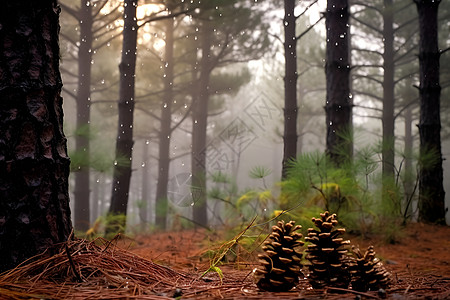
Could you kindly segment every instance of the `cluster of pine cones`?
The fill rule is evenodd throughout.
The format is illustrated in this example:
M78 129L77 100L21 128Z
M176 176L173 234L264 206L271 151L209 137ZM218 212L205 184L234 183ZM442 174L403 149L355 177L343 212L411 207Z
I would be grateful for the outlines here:
M342 228L335 228L338 222L335 214L331 214L327 212L320 214L320 218L311 219L318 229L308 228L308 236L304 238L309 243L306 251L306 258L309 262L305 275L303 271L303 266L301 262L302 252L300 248L304 244L300 239L304 236L296 230L302 229L300 225L295 225L294 221L287 222L279 221L277 225L272 227L272 232L263 245L264 254L258 255L261 266L254 270L254 277L259 288L268 291L277 292L291 290L299 281L299 277L306 277L313 288L323 288L327 286L346 288L350 287L355 290L360 291L375 290L387 287L390 283L391 277L382 264L376 256L372 245L363 254L359 248L352 246L352 252L348 254L349 240L345 240L341 237L346 230Z

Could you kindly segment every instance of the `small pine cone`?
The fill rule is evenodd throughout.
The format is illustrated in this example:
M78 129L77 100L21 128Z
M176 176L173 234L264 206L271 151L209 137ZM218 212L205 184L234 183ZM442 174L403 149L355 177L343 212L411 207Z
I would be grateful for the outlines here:
M295 249L305 244L300 240L303 234L296 232L301 226L292 221L286 223L283 221L279 221L278 224L272 227L272 232L263 244L262 248L265 253L258 255L261 266L255 269L253 274L257 285L261 290L276 292L287 291L293 288L299 281L299 276L303 276L301 261L302 254Z
M381 288L386 288L390 283L391 279L391 275L384 267L378 258L375 257L374 246L369 246L366 252L363 255L358 247L352 246L352 252L354 257L350 266L350 272L352 276L352 287L354 290L364 292L370 290L377 290Z
M320 214L321 218L311 218L318 230L311 228L308 229L308 236L304 239L310 243L306 251L307 253L306 258L311 263L308 267L309 271L308 279L313 288L323 288L327 286L346 288L349 286L350 278L347 261L347 251L346 247L350 244L350 240L344 240L340 236L345 232L344 228L333 229L338 223L336 218L336 214L331 214L327 211Z

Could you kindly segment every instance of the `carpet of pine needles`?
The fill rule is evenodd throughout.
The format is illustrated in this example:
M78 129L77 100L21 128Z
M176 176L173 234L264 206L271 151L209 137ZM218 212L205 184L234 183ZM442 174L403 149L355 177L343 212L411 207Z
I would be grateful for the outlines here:
M385 291L373 291L362 293L345 289L329 288L317 290L312 289L306 280L301 280L298 286L289 292L283 293L272 293L259 291L253 281L251 273L256 261L246 256L234 257L235 261L222 264L220 268L223 273L223 279L218 273L210 272L202 276L210 262L202 255L215 244L210 233L198 231L186 231L154 234L135 238L133 245L115 240L109 241L101 238L91 241L76 239L59 245L11 270L0 275L0 299L197 299L382 299L450 299L450 227L422 225L414 225L405 231L405 236L399 243L391 245L374 240L356 240L362 245L373 244L393 276L393 284Z

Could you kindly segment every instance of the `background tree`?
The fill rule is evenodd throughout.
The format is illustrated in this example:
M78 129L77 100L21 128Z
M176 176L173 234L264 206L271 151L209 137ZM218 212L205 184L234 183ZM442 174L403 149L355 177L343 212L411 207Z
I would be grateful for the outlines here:
M158 227L165 229L167 221L167 192L169 172L170 154L170 143L172 120L172 107L174 94L173 90L174 80L174 18L169 18L164 21L165 29L165 36L164 75L164 85L163 98L161 102L161 114L160 119L158 163L158 179L156 193L156 218L155 222ZM170 7L167 8L172 11Z
M350 79L349 34L349 8L348 1L327 0L326 19L327 42L325 71L326 73L327 95L325 108L327 132L326 141L326 151L333 161L337 164L350 160L353 146L351 140L348 136L352 129L352 102L350 90Z
M244 62L261 57L269 43L266 35L267 25L262 22L263 12L254 8L254 2L232 0L227 2L219 1L209 1L200 7L200 12L197 18L199 25L201 49L200 67L198 81L195 81L197 91L193 100L192 109L193 130L192 135L192 181L195 204L193 209L194 223L204 227L207 223L206 167L207 163L206 159L207 151L207 128L208 106L212 93L210 86L210 79L214 72L225 66L235 63Z
M137 46L137 34L138 30L136 13L137 5L137 0L125 0L123 16L124 23L122 52L121 61L119 65L120 75L120 80L118 109L119 113L117 134L115 156L116 154L116 160L114 168L111 198L111 203L109 211L110 214L127 214L128 198L130 183L132 168L131 170L133 142L133 125L135 93L135 77ZM118 163L122 156L130 160L125 164Z
M433 222L445 224L445 192L443 186L443 175L441 141L440 102L440 95L441 89L439 77L440 73L440 58L441 54L438 44L438 9L441 1L427 0L415 0L419 17L419 22L420 42L419 47L420 81L420 120L419 124L420 144L419 205L419 219L426 222Z
M65 26L61 36L69 45L67 52L76 59L77 73L70 71L69 67L62 68L63 73L66 77L67 86L70 86L68 78L75 79L77 83L76 92L72 92L66 86L65 92L76 100L76 128L74 137L75 147L71 152L72 162L72 170L75 170L75 178L73 187L74 201L74 228L85 232L89 227L91 214L90 209L90 196L91 186L90 182L91 154L90 148L91 130L91 117L92 91L96 89L93 82L92 70L94 54L101 48L105 47L116 35L108 36L106 35L115 29L114 22L118 17L118 3L106 14L99 13L107 6L108 1L104 0L94 3L89 0L80 0L79 6L71 6L75 3L61 3L62 10L78 22L77 31L70 26ZM74 30L79 37L73 37ZM95 202L92 207L96 207Z
M285 65L284 88L284 132L283 141L284 147L282 165L282 178L286 178L286 170L288 166L288 162L296 158L298 151L298 144L299 136L298 132L304 131L303 125L307 122L304 120L297 121L299 108L297 100L299 96L303 96L303 94L298 95L303 90L298 88L299 72L297 68L297 61L301 60L297 55L297 47L298 41L314 28L315 25L323 19L320 18L313 24L307 27L307 29L302 28L299 35L296 34L296 29L298 26L297 20L301 17L305 15L310 8L318 2L314 1L305 8L302 13L296 16L295 11L296 6L294 1L284 0L284 9L285 15L283 20L284 28L284 51Z
M297 48L296 25L296 17L294 12L295 8L295 0L284 0L284 8L285 14L283 22L284 24L284 46L285 66L284 87L285 91L284 96L284 137L283 135L284 147L282 165L282 178L286 178L286 173L287 163L291 160L296 158L297 152L297 142L298 138L297 129L298 105L297 100L297 82L298 78L297 67Z
M381 152L382 160L382 174L385 180L386 188L392 187L392 182L397 174L395 159L395 122L405 108L412 105L414 99L404 99L404 90L412 88L405 85L405 81L410 79L414 71L413 65L414 57L412 52L415 48L417 39L414 38L417 30L414 25L413 8L411 1L400 1L384 0L382 4L378 1L373 2L367 1L363 2L355 1L354 5L355 9L352 17L361 32L354 39L354 55L358 61L354 75L355 85L354 93L359 98L363 97L366 101L362 104L356 106L367 108L371 106L368 101L377 103L375 110L381 112L380 116L382 132ZM362 46L362 41L369 42L375 40L379 40L380 47ZM381 103L381 109L378 108L378 103Z
M67 240L72 230L69 205L68 182L70 160L67 155L66 140L63 131L63 122L62 99L60 95L62 84L59 68L59 8L54 0L28 2L19 0L5 2L0 13L1 30L0 35L0 162L0 272L8 269L56 244Z

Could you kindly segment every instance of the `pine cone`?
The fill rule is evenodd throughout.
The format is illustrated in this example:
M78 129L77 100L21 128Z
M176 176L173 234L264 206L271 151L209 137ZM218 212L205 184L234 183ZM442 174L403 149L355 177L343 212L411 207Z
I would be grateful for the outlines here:
M341 235L345 232L344 228L334 229L338 222L336 218L336 214L331 214L327 211L320 214L321 218L311 218L318 230L311 228L308 229L308 235L304 240L311 242L308 246L306 259L312 263L308 266L309 272L308 279L313 288L322 288L326 286L331 286L345 288L349 286L350 280L350 276L347 263L347 249L344 248L351 243L348 239L344 241Z
M369 246L366 252L363 255L358 247L352 246L352 252L355 256L350 267L350 272L352 276L352 289L363 292L370 290L377 290L381 288L386 288L390 283L391 279L391 275L384 267L378 258L375 257L374 246Z
M291 221L287 223L279 220L278 225L272 226L272 232L268 238L264 243L262 247L265 253L258 256L261 267L254 269L254 276L257 286L263 290L276 292L287 291L293 288L298 282L298 277L304 275L301 271L302 266L301 261L302 254L295 249L304 244L300 239L303 234L295 232L302 227L299 225L295 226L295 222Z

